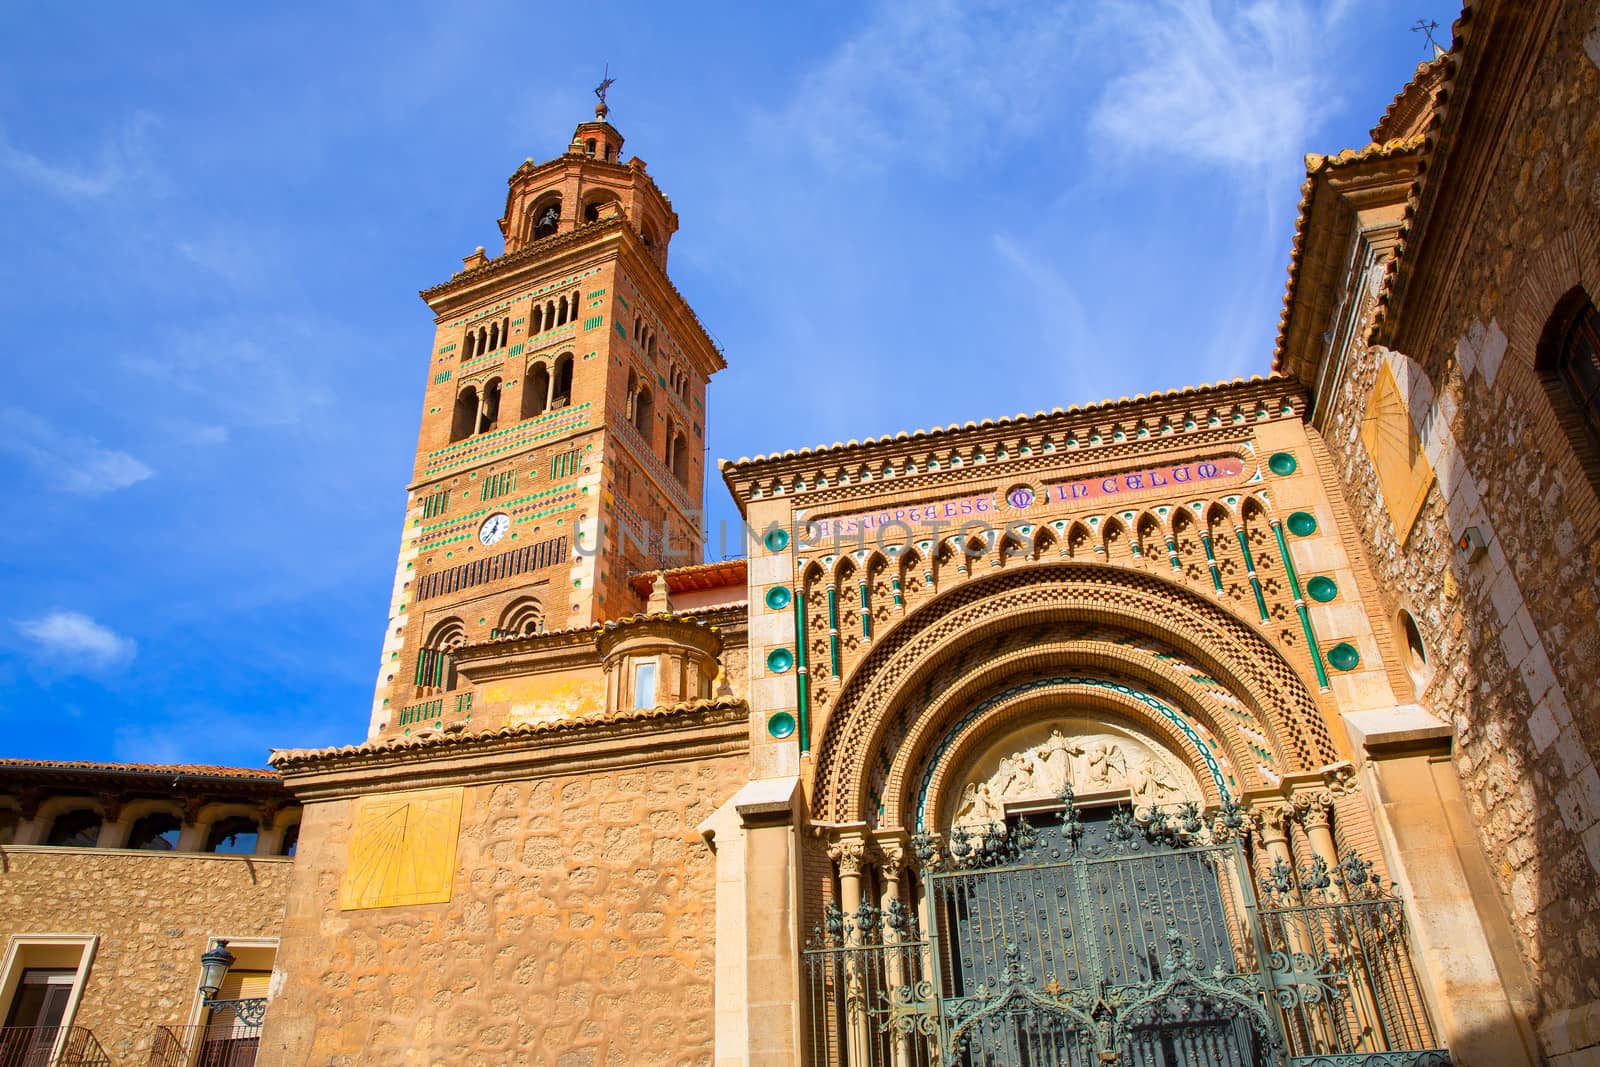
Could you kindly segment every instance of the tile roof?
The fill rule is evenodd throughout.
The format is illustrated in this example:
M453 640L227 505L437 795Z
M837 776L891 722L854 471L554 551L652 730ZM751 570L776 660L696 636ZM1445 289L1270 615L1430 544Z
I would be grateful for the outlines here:
M769 462L848 451L853 449L908 441L960 432L1031 423L1074 415L1101 414L1116 409L1154 401L1196 397L1257 384L1287 383L1290 379L1276 373L1265 376L1255 375L1114 399L1110 398L1094 403L1037 411L1033 414L1021 413L1011 416L888 434L877 437L769 453L752 457L743 456L736 460L719 459L718 467L725 472Z
M1477 6L1469 0L1452 26L1453 36L1450 51L1435 60L1440 66L1434 108L1423 135L1426 140L1418 170L1408 197L1390 265L1379 290L1368 338L1368 343L1389 343L1393 322L1390 312L1401 301L1413 267L1413 258L1405 254L1425 225L1433 203L1437 183L1431 177L1441 168L1437 165L1446 125L1457 126L1463 109L1450 103L1471 36L1470 29Z
M151 776L196 777L245 781L277 781L282 778L277 771L267 768L242 768L216 765L188 764L117 763L89 761L64 761L18 758L0 758L0 773L9 770L20 770L48 772Z
M666 576L669 594L744 585L747 577L746 559L732 559L666 569L662 571L641 571L630 575L630 584L634 590L647 597L653 589L654 576L659 572Z
M1287 336L1298 284L1306 236L1306 230L1320 177L1341 168L1380 159L1394 158L1418 152L1424 145L1424 137L1420 134L1383 143L1371 143L1360 149L1347 148L1333 155L1309 154L1305 156L1306 178L1301 187L1302 196L1298 206L1287 277L1273 359L1273 372L1279 374L1288 372L1285 365Z
M408 752L421 752L484 741L546 738L601 727L651 722L719 711L748 711L748 706L742 698L728 696L701 699L628 712L602 713L568 719L516 725L474 732L434 732L418 736L388 737L359 744L313 749L282 749L273 751L269 759L276 769L289 770L344 757L374 756Z

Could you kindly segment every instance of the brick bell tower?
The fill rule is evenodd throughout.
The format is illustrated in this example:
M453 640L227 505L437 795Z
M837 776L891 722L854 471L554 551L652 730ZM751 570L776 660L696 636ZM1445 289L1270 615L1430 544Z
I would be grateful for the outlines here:
M636 571L700 561L706 385L726 362L666 273L669 242L679 218L638 157L622 161L623 135L610 124L602 86L594 121L579 123L564 155L541 164L526 160L509 178L501 256L491 257L479 246L449 280L419 294L435 315L436 329L426 373L421 424L369 735L401 733L414 723L444 726L471 718L471 694L456 678L451 651L465 642L588 625L637 613L644 605L627 580Z

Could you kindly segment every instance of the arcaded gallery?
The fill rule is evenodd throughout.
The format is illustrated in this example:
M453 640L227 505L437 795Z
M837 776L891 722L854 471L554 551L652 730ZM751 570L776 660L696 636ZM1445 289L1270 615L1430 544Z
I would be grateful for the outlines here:
M434 317L414 469L392 473L408 497L373 698L342 747L274 749L268 770L0 759L0 1065L747 1064L859 1067L1495 1067L1600 1064L1600 36L1593 4L1493 0L1468 5L1446 50L1417 68L1360 146L1307 158L1276 348L1244 379L937 428L861 427L857 440L706 464L707 385L730 361L670 279L668 250L681 221L643 158L628 155L604 100L555 156L509 175L499 255L479 249L421 297ZM744 556L706 563L699 521L709 479L732 496L749 532Z

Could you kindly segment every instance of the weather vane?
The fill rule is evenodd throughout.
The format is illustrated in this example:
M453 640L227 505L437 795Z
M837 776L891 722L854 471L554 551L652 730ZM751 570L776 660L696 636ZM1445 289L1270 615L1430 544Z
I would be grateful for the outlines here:
M1438 22L1434 20L1419 19L1411 28L1411 32L1420 32L1424 34L1428 45L1432 48L1436 57L1446 51L1433 39L1433 32L1438 29Z
M602 82L593 90L600 103L600 108L607 108L606 93L610 86L614 84L616 79L609 77L609 65L607 64L604 71Z

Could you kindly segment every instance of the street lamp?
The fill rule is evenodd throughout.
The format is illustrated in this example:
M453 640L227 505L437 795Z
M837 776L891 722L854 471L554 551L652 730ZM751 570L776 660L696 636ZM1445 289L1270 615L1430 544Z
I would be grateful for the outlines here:
M219 938L213 940L212 946L201 955L201 974L199 987L203 1006L213 1011L222 1010L231 1010L240 1022L248 1026L259 1027L263 1021L268 998L214 999L221 988L226 975L236 958L227 948L228 940Z

